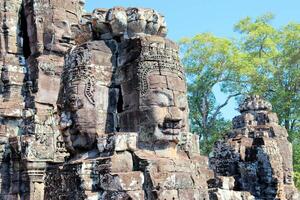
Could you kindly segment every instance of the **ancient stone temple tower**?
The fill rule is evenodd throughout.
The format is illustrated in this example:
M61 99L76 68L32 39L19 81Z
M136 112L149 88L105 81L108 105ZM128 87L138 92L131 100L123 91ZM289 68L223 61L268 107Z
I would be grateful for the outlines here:
M271 104L258 96L249 96L239 107L241 114L233 119L233 129L224 140L215 144L214 150L210 160L210 165L218 178L210 181L213 186L218 188L213 195L217 199L226 199L230 196L236 196L237 193L232 193L232 191L240 191L245 197L245 192L250 192L246 195L248 199L278 199L282 200L291 199L295 200L300 198L294 186L292 175L293 170L292 159L292 144L287 140L288 134L285 128L278 125L278 119L276 113L273 113ZM253 196L249 198L249 193Z
M176 44L165 38L166 28L163 16L151 9L129 8L114 8L109 10L97 9L90 15L86 15L82 25L78 45L71 49L66 56L59 96L57 101L60 120L59 126L70 156L64 164L52 165L48 166L45 183L45 199L54 199L127 199L208 199L208 190L206 181L212 174L207 165L207 158L200 156L197 137L189 132L187 120L188 112L185 77L178 55L178 48Z

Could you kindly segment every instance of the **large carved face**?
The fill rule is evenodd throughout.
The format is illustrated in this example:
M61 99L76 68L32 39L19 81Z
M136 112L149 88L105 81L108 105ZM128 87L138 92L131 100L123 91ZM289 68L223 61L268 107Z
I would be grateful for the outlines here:
M112 74L112 67L110 62L111 54L104 42L94 41L82 45L75 48L66 56L64 69L62 77L61 87L58 102L58 106L60 110L60 127L68 150L73 153L91 149L96 147L96 139L98 135L113 131L114 121L112 112L114 112L113 106L109 102L109 94L114 91L109 88Z
M142 139L146 139L148 140L147 136L153 137L158 141L172 141L177 142L180 133L188 131L187 123L188 103L187 105L186 88L185 81L184 77L172 72L165 71L165 73L161 73L155 72L151 73L147 76L147 80L149 88L147 92L141 97L141 105L140 109L142 118L141 119L141 131Z
M180 133L188 131L188 125L187 121L188 113L188 106L186 94L186 84L183 69L179 61L177 49L165 48L165 46L160 43L152 43L146 49L143 54L143 59L149 61L144 61L139 64L139 73L140 105L139 109L141 118L140 125L140 137L142 141L151 141L151 138L157 141L170 141L177 142ZM155 59L158 61L153 61Z
M93 98L94 94L94 82L93 77L89 75L89 70L83 66L81 67L75 67L72 69L66 70L64 76L65 80L64 93L64 101L63 110L61 115L60 126L62 130L63 135L65 139L68 150L75 151L75 149L91 149L95 142L96 132L96 111L94 107L94 102ZM83 73L87 72L87 74Z
M80 18L82 13L82 7L84 3L82 1L76 2L51 1L51 6L56 7L61 9L48 9L44 16L44 23L43 27L44 27L43 39L45 48L49 51L65 54L68 49L74 45L74 40L76 32L73 30L74 26L78 24Z
M131 40L123 44L125 48L120 50L120 62L122 66L119 67L122 93L122 111L119 115L119 120L120 130L124 132L139 132L139 141L147 145L163 142L163 143L178 142L180 133L187 132L188 128L187 118L188 116L188 107L186 93L186 86L184 72L179 60L177 45L169 40L159 37L151 36L146 36Z
M72 30L72 24L76 24L69 21L70 20L60 19L59 18L54 20L54 21L51 25L47 26L44 35L44 45L47 50L52 51L59 53L64 53L70 48L73 43L74 37Z

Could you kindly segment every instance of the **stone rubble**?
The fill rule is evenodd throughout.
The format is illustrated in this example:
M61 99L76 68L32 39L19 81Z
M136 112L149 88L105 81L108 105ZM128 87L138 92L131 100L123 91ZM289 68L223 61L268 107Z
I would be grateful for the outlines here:
M273 198L291 200L297 198L292 178L292 163L291 146L287 139L287 131L279 126L276 114L271 112L271 105L257 97L248 98L240 108L242 115L234 119L234 129L225 141L217 143L213 155L210 159L211 170L208 165L209 159L199 154L199 137L189 132L187 90L184 71L179 59L178 47L175 43L166 38L167 27L163 16L152 9L115 7L111 9L95 9L91 14L83 12L84 0L0 0L0 66L1 70L0 93L0 199L48 200L75 199L134 199L138 200L147 199L195 199L199 200L218 199L232 200L239 199L256 199Z

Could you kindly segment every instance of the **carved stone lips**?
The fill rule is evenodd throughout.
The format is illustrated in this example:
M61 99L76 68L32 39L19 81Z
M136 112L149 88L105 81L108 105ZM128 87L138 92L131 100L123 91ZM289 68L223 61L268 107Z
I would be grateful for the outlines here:
M180 131L183 126L181 122L181 120L166 120L162 123L164 124L159 124L158 126L162 132L163 133L169 135L179 135Z

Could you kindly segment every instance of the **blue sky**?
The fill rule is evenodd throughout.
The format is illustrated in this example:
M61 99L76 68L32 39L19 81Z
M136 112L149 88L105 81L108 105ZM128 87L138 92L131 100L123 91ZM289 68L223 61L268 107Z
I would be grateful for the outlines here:
M86 5L86 10L90 12L95 8L110 8L116 6L154 8L164 15L165 15L168 27L168 37L173 40L176 41L183 37L190 37L198 33L209 32L221 37L235 37L236 34L233 30L233 25L246 16L256 17L266 13L271 13L275 14L275 19L272 23L276 26L279 27L291 21L298 22L300 21L300 0L87 0ZM224 117L230 119L238 113L233 109L237 107L236 102L232 101L222 112ZM220 92L215 88L217 98L218 102L222 103L226 96Z

